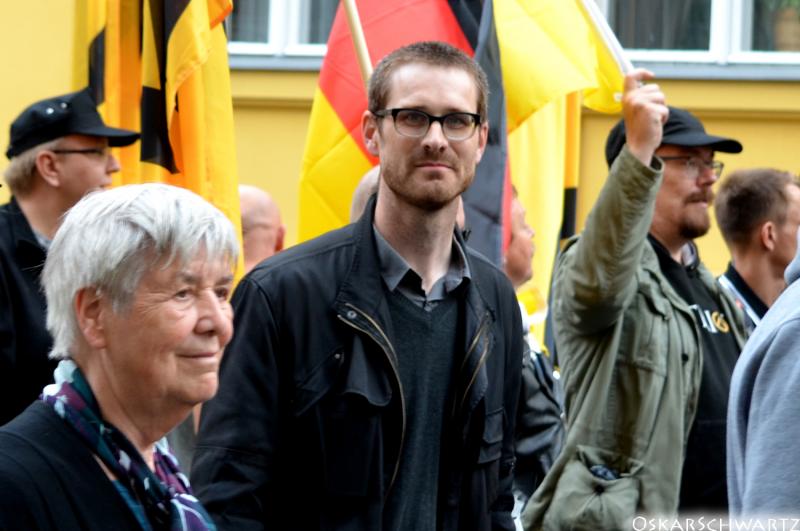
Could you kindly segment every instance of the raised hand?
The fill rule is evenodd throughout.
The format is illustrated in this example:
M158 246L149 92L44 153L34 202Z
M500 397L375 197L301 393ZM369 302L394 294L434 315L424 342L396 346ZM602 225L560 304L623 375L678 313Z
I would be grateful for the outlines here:
M643 81L655 78L653 73L644 69L636 69L625 76L624 85L624 93L622 101L626 133L626 143L631 153L645 165L650 165L655 151L661 143L663 131L663 125L668 119L669 111L666 105L665 96L657 84L643 84Z

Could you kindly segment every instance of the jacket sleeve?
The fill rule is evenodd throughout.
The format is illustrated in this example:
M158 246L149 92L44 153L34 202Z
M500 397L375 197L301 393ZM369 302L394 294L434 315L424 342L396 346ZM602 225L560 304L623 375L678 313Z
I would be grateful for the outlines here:
M15 314L12 310L12 302L8 285L8 281L3 264L0 264L0 426L4 425L15 417L21 411L18 397L11 396L17 388L14 381L16 361L16 335L14 319ZM0 248L0 260L6 259Z
M746 516L769 514L787 515L796 513L800 496L800 464L796 457L797 438L800 433L797 420L800 416L800 403L797 399L796 391L800 378L799 350L797 340L800 324L796 317L783 320L773 334L760 333L758 328L738 363L731 384L731 398L728 414L727 458L729 493L732 514Z
M543 353L533 352L524 343L525 351L522 364L522 381L516 418L515 443L516 460L514 478L515 496L523 496L526 501L539 485L555 460L561 448L564 432L562 417L562 408L557 390L558 382L553 379L552 368Z
M512 288L508 283L507 303L504 309L508 318L503 320L506 324L504 331L507 339L508 349L505 353L504 407L506 415L502 452L500 464L498 490L499 494L492 507L492 531L514 531L515 527L511 514L514 506L513 489L512 491L515 457L515 449L514 445L517 410L521 383L521 360L523 352L523 331L521 317L518 304Z
M655 169L644 166L624 147L614 164L597 200L587 219L585 229L575 243L566 249L559 262L554 283L555 295L554 302L561 307L557 313L571 321L571 325L582 334L590 334L606 328L618 320L636 288L636 272L642 256L653 215L656 195L661 181L661 160L654 158Z
M192 484L197 495L220 528L242 530L275 528L274 515L275 467L275 455L282 422L278 412L280 388L277 355L277 333L268 296L253 280L245 278L239 284L232 300L234 311L234 337L226 349L221 365L219 390L215 398L203 406L197 444L192 469Z
M31 478L18 461L20 456L8 454L0 454L0 490L3 494L0 498L0 530L35 529L48 529L54 524L47 521L48 510L42 503L42 497L36 488L36 478ZM58 500L49 500L53 504L58 504Z

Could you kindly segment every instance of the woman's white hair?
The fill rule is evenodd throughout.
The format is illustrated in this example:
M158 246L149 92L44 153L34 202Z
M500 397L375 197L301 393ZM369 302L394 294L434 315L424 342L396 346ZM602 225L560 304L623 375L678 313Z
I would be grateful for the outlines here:
M75 295L83 288L93 288L110 299L115 312L121 313L127 309L144 274L157 264L167 268L177 260L182 266L202 254L207 261L228 260L233 268L238 258L238 242L234 227L221 211L196 194L185 189L163 184L141 184L125 186L89 194L68 211L50 247L43 271L43 284L47 301L47 327L55 341L49 357L59 359L67 358L79 331L74 304Z

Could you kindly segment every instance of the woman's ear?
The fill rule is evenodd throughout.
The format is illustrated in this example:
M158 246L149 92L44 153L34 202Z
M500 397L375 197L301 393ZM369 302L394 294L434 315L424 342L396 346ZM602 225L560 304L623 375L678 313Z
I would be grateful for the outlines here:
M78 327L82 335L85 342L94 349L101 349L106 347L106 340L104 327L102 318L103 316L104 307L102 294L96 288L90 287L80 289L76 294L74 300L76 318L78 322Z

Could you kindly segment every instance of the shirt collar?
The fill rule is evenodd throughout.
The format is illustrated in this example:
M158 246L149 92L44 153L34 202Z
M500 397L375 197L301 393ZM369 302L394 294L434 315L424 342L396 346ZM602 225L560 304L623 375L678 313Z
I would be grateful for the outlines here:
M410 274L421 290L421 276L411 268L407 262L380 233L373 224L373 229L380 265L381 276L389 291L394 291ZM469 267L464 250L453 235L451 258L447 271L443 279L437 280L436 285L442 284L445 296L454 290L466 279L471 279Z
M724 275L733 285L738 293L744 300L750 308L752 308L760 319L766 314L768 307L750 287L737 271L732 263L729 263Z

